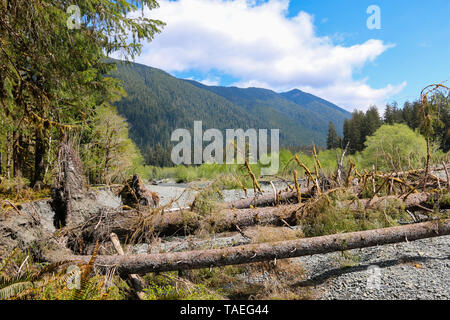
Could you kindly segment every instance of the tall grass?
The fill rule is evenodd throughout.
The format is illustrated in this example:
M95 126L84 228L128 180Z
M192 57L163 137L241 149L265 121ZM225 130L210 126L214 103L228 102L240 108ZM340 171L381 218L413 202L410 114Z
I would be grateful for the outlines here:
M210 164L203 164L199 166L187 166L181 165L173 167L168 167L142 166L135 171L142 177L147 180L173 179L177 182L189 182L197 180L212 180L220 178L227 188L240 188L242 184L246 187L252 187L252 183L245 166L238 164L221 164L214 163ZM297 170L300 178L306 177L305 173L293 159L297 155L300 161L313 172L316 161L314 156L300 152L293 154L290 150L282 149L279 153L279 170L277 176L289 179L293 178L293 170ZM336 172L338 162L342 153L342 149L334 149L330 150L323 150L318 152L318 159L322 167L321 171L326 175L331 175ZM361 152L355 154L346 156L344 160L344 165L348 165L350 160L356 164L356 168L361 171L365 169L372 170L373 158L367 159L367 155ZM436 148L432 158L432 164L441 164L443 161L450 162L450 152L444 153ZM259 178L261 178L261 170L264 166L259 162L250 166L253 173ZM411 162L411 168L404 168L407 169L423 167L423 161Z

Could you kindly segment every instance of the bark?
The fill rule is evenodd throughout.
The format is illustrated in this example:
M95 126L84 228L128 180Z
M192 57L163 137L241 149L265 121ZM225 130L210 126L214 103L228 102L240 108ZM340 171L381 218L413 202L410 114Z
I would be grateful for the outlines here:
M276 204L277 200L275 194L269 194L256 197L252 197L226 203L226 208L234 208L239 209L248 208L251 206L256 207L263 206L267 206ZM278 195L279 201L284 202L297 203L297 192L295 191L282 192L282 193ZM310 190L306 190L302 193L302 197L307 197Z
M44 175L45 168L44 163L44 159L46 151L45 141L41 133L40 132L36 132L35 147L35 155L34 172L34 176L32 185L35 186L41 184L42 184Z
M16 130L13 134L13 176L16 177L21 177L23 174L23 170L22 172L23 166L23 138L21 134L17 133L17 131Z
M342 234L331 235L280 242L248 245L231 248L173 253L120 256L98 256L95 262L96 266L116 266L119 273L124 275L129 274L145 274L151 272L162 272L180 270L184 270L241 264L289 258L362 248L416 240L441 236L450 235L450 219L442 221L435 221L403 226ZM69 256L61 258L67 261L80 261L86 263L90 260L90 256ZM50 256L49 259L55 261Z
M55 183L52 187L52 206L55 212L55 224L57 227L69 225L74 226L85 221L84 213L80 213L80 208L86 205L90 198L86 188L81 161L78 154L73 147L67 138L63 138L58 153L58 171Z

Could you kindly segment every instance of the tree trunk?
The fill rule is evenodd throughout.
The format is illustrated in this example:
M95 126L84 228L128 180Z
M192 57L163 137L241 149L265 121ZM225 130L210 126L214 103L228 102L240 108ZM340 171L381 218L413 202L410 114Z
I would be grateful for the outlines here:
M369 247L442 236L450 234L450 219L442 221L428 222L404 226L341 234L330 235L296 240L240 246L231 248L194 251L173 253L118 256L97 256L95 263L98 266L116 266L119 273L123 275L130 274L145 274L151 272L161 272L205 268L229 265L233 265L289 258ZM86 263L90 260L91 256L76 256L52 257L47 258L53 262L60 261L80 261Z
M43 178L45 169L44 162L45 153L46 151L45 140L41 132L37 131L36 133L35 146L35 155L34 172L34 176L32 186L35 186L43 182Z
M58 170L54 184L51 189L52 193L52 207L55 212L55 224L57 227L64 226L73 226L78 225L84 222L84 214L79 210L82 205L87 206L89 201L83 173L82 164L77 151L73 148L72 144L67 137L63 137L58 153Z
M16 177L21 177L23 173L22 168L23 170L23 154L22 150L23 138L21 134L17 133L17 131L16 130L13 134L13 176Z
M9 179L11 178L11 140L12 142L11 134L9 131L7 135L6 152L6 178Z
M413 209L416 207L425 205L428 201L437 199L441 196L435 193L413 193L403 200L397 196L376 197L372 199L357 199L359 200L341 202L338 206L348 206L350 210L366 209L367 208L378 210L383 210L389 207L398 208L403 206L407 209Z
M256 207L263 206L267 206L276 204L277 200L275 195L273 193L257 197L251 197L231 202L226 203L227 208L232 208L241 209L248 208L251 206ZM286 202L297 203L297 192L295 191L282 192L282 193L278 195L280 202ZM307 198L310 190L306 190L302 194L302 198Z

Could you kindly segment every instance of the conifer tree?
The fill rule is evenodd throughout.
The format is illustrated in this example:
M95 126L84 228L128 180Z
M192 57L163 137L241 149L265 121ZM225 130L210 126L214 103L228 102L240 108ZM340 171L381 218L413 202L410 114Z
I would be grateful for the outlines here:
M328 130L327 145L327 149L333 149L340 148L341 146L341 139L338 135L335 129L335 127L332 121L330 121L329 124Z

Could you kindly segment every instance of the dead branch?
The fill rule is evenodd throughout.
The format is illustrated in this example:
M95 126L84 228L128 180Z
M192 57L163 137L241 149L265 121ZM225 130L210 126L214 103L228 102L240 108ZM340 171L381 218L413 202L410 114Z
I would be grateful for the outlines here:
M139 275L135 274L129 274L129 277L139 299L141 300L145 300L145 294L142 290L144 287L145 282ZM112 233L110 235L111 241L119 255L123 256L125 255L120 243L120 242L116 234Z

